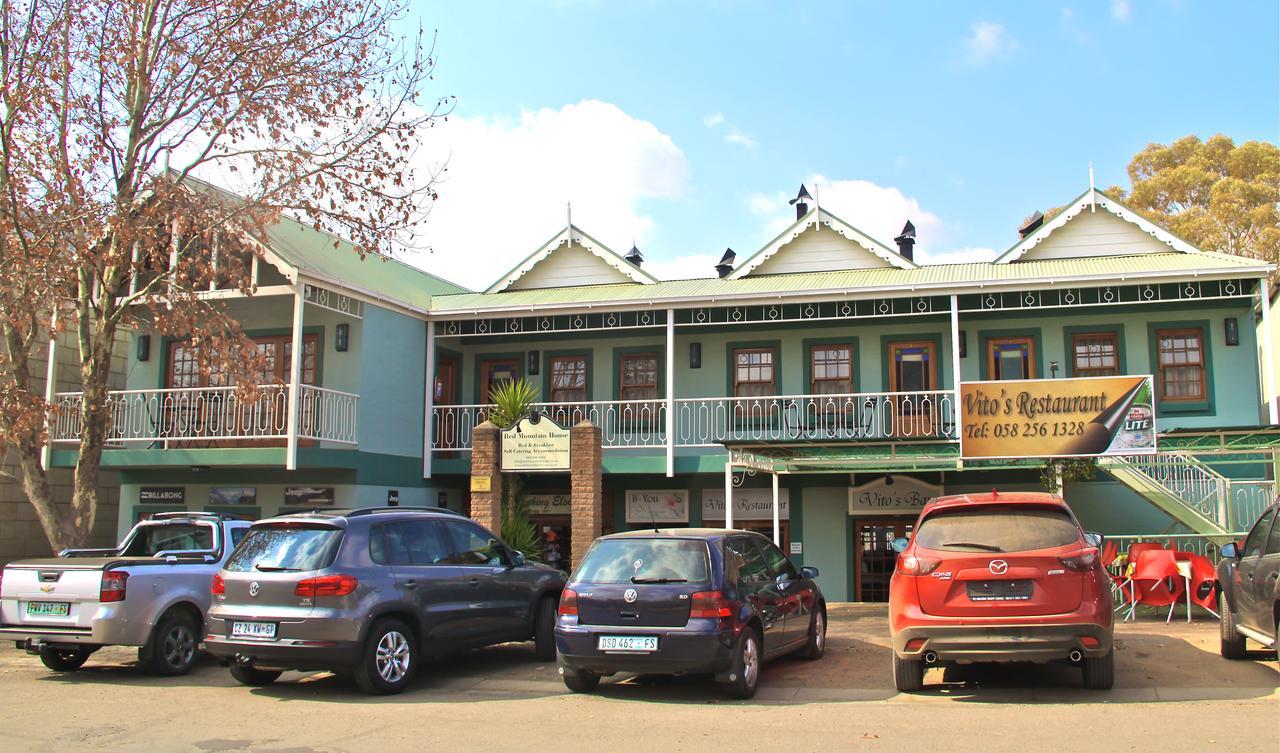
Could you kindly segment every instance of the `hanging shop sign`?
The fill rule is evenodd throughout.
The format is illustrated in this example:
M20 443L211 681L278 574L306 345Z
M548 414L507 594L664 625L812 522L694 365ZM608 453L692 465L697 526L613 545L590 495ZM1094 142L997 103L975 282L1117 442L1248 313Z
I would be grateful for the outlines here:
M514 427L502 432L501 470L505 472L549 472L570 470L570 432L547 417L522 418Z
M139 503L146 504L170 504L185 505L185 487L148 487L144 486L139 489Z
M751 489L733 489L733 517L734 521L757 520L773 520L773 498L771 489L751 488ZM703 491L702 500L702 514L703 520L725 521L724 489L708 489ZM789 489L779 488L779 519L789 520Z
M1134 376L969 382L961 383L961 454L964 459L1005 458L1082 457L1119 454L1148 454L1156 452L1156 439L1152 376Z
M640 524L655 524L688 523L689 517L689 499L690 495L688 490L630 490L625 493L625 518L627 523Z
M554 494L537 493L539 494L525 494L523 498L528 515L549 516L569 516L571 511L571 497L570 493Z
M286 506L329 506L335 504L335 492L334 487L285 487L284 500Z
M882 476L863 484L848 488L848 513L852 516L891 515L917 515L926 503L931 499L942 494L944 487L907 476Z
M218 506L237 505L256 505L256 488L250 487L212 487L209 493L209 504Z

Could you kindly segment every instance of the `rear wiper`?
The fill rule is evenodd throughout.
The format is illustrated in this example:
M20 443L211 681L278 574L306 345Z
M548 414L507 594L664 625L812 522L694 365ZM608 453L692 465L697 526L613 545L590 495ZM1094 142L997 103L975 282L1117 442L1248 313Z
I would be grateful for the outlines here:
M996 552L1003 552L1004 550L998 546L988 544L972 542L948 542L943 544L944 547L966 547L975 548L987 551Z
M254 566L256 570L264 572L274 572L297 571L299 568L293 568L255 564Z
M684 578L663 578L659 577L651 578L632 577L630 581L635 584L657 584L680 583L685 583L689 581Z

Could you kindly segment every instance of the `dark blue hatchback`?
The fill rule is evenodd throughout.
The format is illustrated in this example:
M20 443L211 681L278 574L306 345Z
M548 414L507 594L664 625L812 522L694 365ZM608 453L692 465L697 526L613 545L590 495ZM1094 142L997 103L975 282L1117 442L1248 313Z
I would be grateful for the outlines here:
M576 692L594 691L602 676L623 672L643 674L713 674L731 696L745 699L755 694L762 662L796 651L813 660L822 656L825 648L826 614L815 567L797 569L774 543L754 532L718 529L666 529L615 534L597 539L572 575L562 595L555 632L559 668L567 687Z

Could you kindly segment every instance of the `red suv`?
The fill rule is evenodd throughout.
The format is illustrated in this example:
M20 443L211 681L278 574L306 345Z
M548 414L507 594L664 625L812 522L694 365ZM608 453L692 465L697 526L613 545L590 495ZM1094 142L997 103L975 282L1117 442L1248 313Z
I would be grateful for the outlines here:
M926 666L943 663L1068 661L1082 667L1085 687L1108 690L1114 681L1113 625L1109 583L1099 557L1100 536L1085 533L1062 498L1047 493L995 492L988 494L939 497L927 503L917 520L911 540L897 539L893 548L900 553L890 587L890 609L895 687L901 692L921 689Z

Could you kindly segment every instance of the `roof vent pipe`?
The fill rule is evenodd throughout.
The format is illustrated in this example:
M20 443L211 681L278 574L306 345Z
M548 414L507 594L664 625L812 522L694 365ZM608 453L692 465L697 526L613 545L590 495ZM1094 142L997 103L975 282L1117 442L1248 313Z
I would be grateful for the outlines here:
M796 207L796 219L798 220L804 217L808 211L808 201L812 199L804 184L802 184L796 197L788 202Z
M909 261L913 261L913 251L916 240L916 227L908 220L905 224L900 235L894 239L897 244L900 255Z
M643 260L643 255L634 243L628 254L623 258L628 262L637 267L641 267Z
M719 278L723 278L727 276L733 271L736 255L732 248L727 248L719 262L715 267Z

